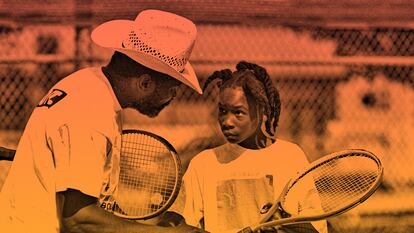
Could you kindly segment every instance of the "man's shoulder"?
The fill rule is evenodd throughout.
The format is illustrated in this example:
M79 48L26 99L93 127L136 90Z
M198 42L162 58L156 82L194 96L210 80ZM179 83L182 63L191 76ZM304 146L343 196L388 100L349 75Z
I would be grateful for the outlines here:
M61 84L67 84L69 83L74 84L78 84L83 86L86 87L88 83L93 82L98 82L99 80L100 75L103 75L99 68L97 67L88 67L76 71L70 74L63 79L59 82L58 81L58 86L61 82Z
M82 68L76 71L75 71L70 75L94 75L96 76L101 75L99 74L103 72L101 70L100 67L95 67L91 66L93 67L88 67Z
M101 105L105 99L110 97L108 89L102 76L103 75L98 67L89 67L77 71L69 75L56 84L53 88L58 89L64 91L68 94L68 97L74 100L78 106L83 105L81 104L89 105L89 103L98 101Z
M44 113L48 115L48 117L55 117L58 121L81 122L87 122L92 125L103 124L113 120L115 114L113 100L110 90L105 83L94 73L98 68L85 68L75 72L66 77L56 84L44 98L37 107L47 106L49 108L41 108Z

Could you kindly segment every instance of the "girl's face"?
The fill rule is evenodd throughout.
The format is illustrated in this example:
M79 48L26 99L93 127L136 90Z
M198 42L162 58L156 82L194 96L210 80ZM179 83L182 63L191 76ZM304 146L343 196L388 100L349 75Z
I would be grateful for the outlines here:
M219 97L218 114L218 118L221 129L228 142L232 143L236 143L247 148L250 148L251 143L254 143L256 132L259 124L258 115L255 104L249 101L241 87L228 87L220 91Z

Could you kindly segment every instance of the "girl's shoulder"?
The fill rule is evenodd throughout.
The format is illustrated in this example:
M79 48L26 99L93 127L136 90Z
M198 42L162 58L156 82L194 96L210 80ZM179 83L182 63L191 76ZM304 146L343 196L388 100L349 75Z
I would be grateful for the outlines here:
M268 160L283 161L284 166L289 166L296 169L305 166L309 163L306 154L298 144L291 142L285 140L277 139L275 143L265 149L268 151L265 153L269 156Z
M292 155L296 155L300 156L304 155L304 152L301 147L297 144L286 140L278 139L277 139L275 143L264 149L267 150L277 152L279 152L288 153Z
M217 148L212 148L214 149L208 149L201 152L194 157L192 158L191 163L194 164L204 164L210 162L214 159L215 159L215 149Z

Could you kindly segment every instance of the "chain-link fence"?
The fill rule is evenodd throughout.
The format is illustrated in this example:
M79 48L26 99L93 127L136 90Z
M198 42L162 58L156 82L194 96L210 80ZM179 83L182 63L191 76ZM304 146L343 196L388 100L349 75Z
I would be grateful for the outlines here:
M255 62L267 68L281 95L282 109L278 137L298 143L312 160L332 151L348 148L365 148L378 154L385 166L384 182L379 191L365 203L345 215L331 218L332 232L414 232L414 155L414 92L413 88L414 48L414 30L410 28L346 28L295 26L232 24L198 24L198 38L191 60L201 81L215 70L226 68L235 69L235 64L240 60ZM91 43L89 36L94 25L58 24L21 24L11 21L0 25L0 145L13 148L17 145L20 135L33 108L49 88L61 78L82 67L104 64L112 52L97 47ZM179 131L181 127L195 127L214 120L215 90L211 90L200 96L186 87L182 87L174 104L163 112L156 120L152 121L137 115L132 111L126 112L126 119L132 124L138 122L149 127L162 122ZM1 184L7 173L9 162L2 162L0 173Z

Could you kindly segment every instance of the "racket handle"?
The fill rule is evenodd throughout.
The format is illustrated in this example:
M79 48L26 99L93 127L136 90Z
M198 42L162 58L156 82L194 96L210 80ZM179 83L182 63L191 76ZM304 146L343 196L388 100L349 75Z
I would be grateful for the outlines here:
M13 161L14 157L16 151L11 149L3 148L5 147L0 147L0 160L2 160Z

